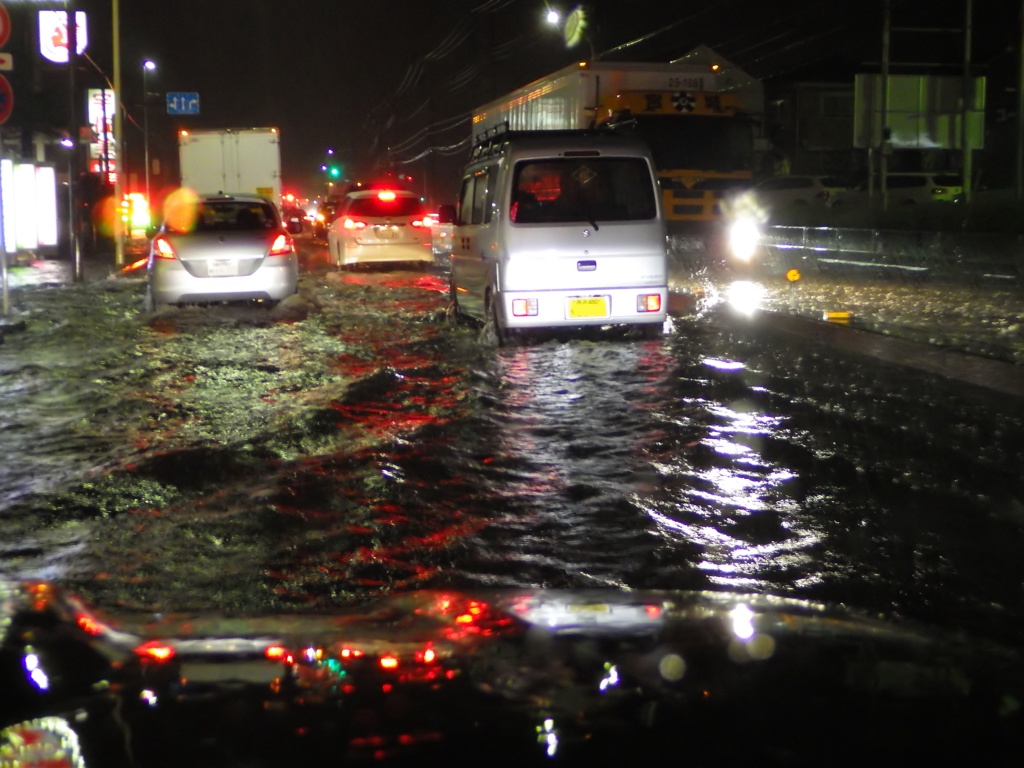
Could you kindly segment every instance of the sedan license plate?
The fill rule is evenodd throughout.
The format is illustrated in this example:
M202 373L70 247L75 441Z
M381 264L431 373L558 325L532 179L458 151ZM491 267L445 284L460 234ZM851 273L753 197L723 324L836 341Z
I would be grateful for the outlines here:
M208 262L208 276L212 277L225 276L234 276L238 274L238 264L236 259L213 259Z
M569 318L583 318L608 317L608 296L590 296L588 297L576 297L568 299L568 314Z

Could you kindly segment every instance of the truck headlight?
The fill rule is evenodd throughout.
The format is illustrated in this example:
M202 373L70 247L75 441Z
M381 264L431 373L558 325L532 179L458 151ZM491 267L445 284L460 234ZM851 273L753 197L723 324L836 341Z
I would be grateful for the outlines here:
M740 216L729 225L728 234L728 243L729 251L733 257L745 261L750 261L753 257L761 238L760 227L758 223L752 216Z

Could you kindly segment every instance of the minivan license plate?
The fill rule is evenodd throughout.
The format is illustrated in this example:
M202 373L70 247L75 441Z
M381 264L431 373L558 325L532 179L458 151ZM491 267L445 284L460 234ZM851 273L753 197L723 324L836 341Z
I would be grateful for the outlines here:
M569 299L568 314L570 318L608 317L607 296L591 296L589 297L577 297Z

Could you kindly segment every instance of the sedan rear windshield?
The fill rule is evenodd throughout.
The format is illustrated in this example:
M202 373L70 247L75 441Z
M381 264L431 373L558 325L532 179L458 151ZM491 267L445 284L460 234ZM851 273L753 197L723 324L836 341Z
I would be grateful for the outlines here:
M516 223L647 220L655 218L657 212L653 179L647 163L641 158L580 157L522 161L516 166L513 182L513 195L509 218Z
M280 227L279 220L273 206L268 203L237 201L218 201L200 203L195 212L195 218L180 222L168 220L167 227L176 231L216 232L225 231L258 231Z
M365 197L353 198L344 212L348 215L353 215L363 217L376 217L385 218L390 217L423 216L425 212L424 204L417 198L410 196L399 196L389 199L382 199L375 195Z

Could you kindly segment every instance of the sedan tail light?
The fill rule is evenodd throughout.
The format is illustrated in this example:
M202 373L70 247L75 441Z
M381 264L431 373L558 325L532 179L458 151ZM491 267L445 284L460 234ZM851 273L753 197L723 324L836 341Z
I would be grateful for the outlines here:
M153 242L153 252L155 257L161 259L167 259L171 260L176 259L176 254L170 242L164 236L157 236Z
M410 222L413 228L423 228L431 226L427 221L421 219L417 219Z
M367 222L350 218L346 218L343 225L345 229L363 229L367 227Z
M291 237L285 233L281 233L276 238L270 250L269 255L274 256L288 255L295 252L295 248L294 243Z

